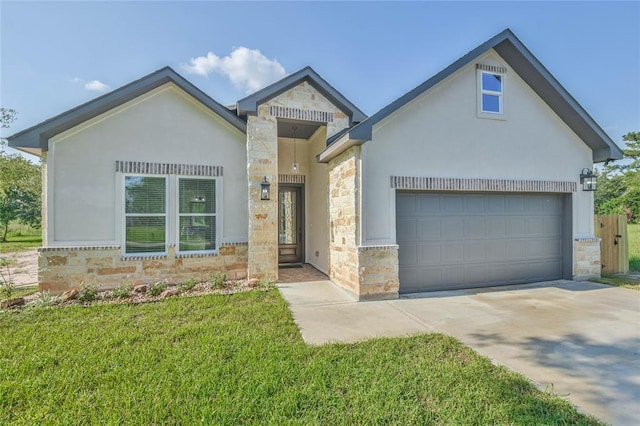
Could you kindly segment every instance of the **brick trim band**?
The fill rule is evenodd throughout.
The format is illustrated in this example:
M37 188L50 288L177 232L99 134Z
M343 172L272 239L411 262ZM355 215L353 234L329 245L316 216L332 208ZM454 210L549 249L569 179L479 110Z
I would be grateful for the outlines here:
M329 123L334 121L334 114L331 112L322 111L288 107L274 105L270 105L269 114L275 117L311 121L325 123Z
M287 174L280 174L278 180L279 178L279 183L293 183L304 184L305 182L305 175Z
M452 178L418 177L413 177L391 176L390 182L391 188L400 189L444 191L460 191L509 192L530 192L565 193L577 192L577 182L563 181L512 180L492 179L474 179Z
M121 247L118 245L107 245L105 246L71 246L49 247L41 247L37 249L39 253L40 252L77 251L112 250L120 250Z
M507 69L504 67L491 65L483 64L478 64L480 63L476 64L476 69L484 70L485 71L497 73L501 73L503 74L507 72Z
M156 163L132 161L116 161L116 172L127 173L152 174L167 174L214 177L223 176L223 166L201 165L182 164L166 163Z
M357 246L358 250L363 251L379 250L398 249L399 245L395 244L392 244L388 245L382 245L362 246Z

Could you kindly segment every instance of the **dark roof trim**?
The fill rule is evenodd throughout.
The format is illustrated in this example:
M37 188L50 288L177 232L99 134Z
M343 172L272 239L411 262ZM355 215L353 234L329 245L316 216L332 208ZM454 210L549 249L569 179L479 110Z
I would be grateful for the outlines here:
M357 123L364 120L368 117L349 100L339 92L310 67L306 67L238 101L237 106L238 114L242 115L246 114L255 115L259 105L272 98L277 96L293 87L303 81L307 81L336 106L350 117L351 123Z
M510 30L506 29L468 53L423 83L380 110L361 123L351 128L347 139L364 140L371 140L374 125L439 83L489 50L494 49L581 139L593 150L593 162L601 162L610 159L620 159L624 156L621 150L582 107L522 43Z
M214 100L172 69L167 66L131 83L65 112L34 126L17 133L8 138L9 146L27 151L31 153L48 150L48 142L50 138L142 95L167 83L172 82L239 130L246 133L246 123L225 107Z

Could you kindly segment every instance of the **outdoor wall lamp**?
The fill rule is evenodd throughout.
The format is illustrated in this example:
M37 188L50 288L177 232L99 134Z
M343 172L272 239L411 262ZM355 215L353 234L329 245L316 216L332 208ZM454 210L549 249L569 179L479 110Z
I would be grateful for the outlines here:
M595 191L597 183L596 182L596 177L594 173L588 168L584 168L581 172L580 177L580 181L583 186L583 191Z
M261 183L261 200L270 200L270 184L268 181L266 176L264 176L263 180Z

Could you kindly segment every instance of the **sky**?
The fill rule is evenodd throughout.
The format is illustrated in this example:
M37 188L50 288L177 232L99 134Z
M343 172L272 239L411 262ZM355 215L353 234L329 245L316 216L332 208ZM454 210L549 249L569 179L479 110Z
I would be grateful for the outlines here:
M504 29L509 27L620 147L622 135L630 131L640 131L640 2L597 1L487 2L267 2L155 2L15 2L0 0L0 106L18 111L18 118L9 129L1 129L4 138L168 65L220 103L230 105L255 90L309 65L369 116Z

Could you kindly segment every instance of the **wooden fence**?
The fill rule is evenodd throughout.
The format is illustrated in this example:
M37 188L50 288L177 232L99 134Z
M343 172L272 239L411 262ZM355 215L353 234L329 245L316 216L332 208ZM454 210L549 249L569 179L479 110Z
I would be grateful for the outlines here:
M612 274L625 274L629 272L628 242L627 225L627 220L626 215L595 215L595 235L601 239L601 262L603 275Z

